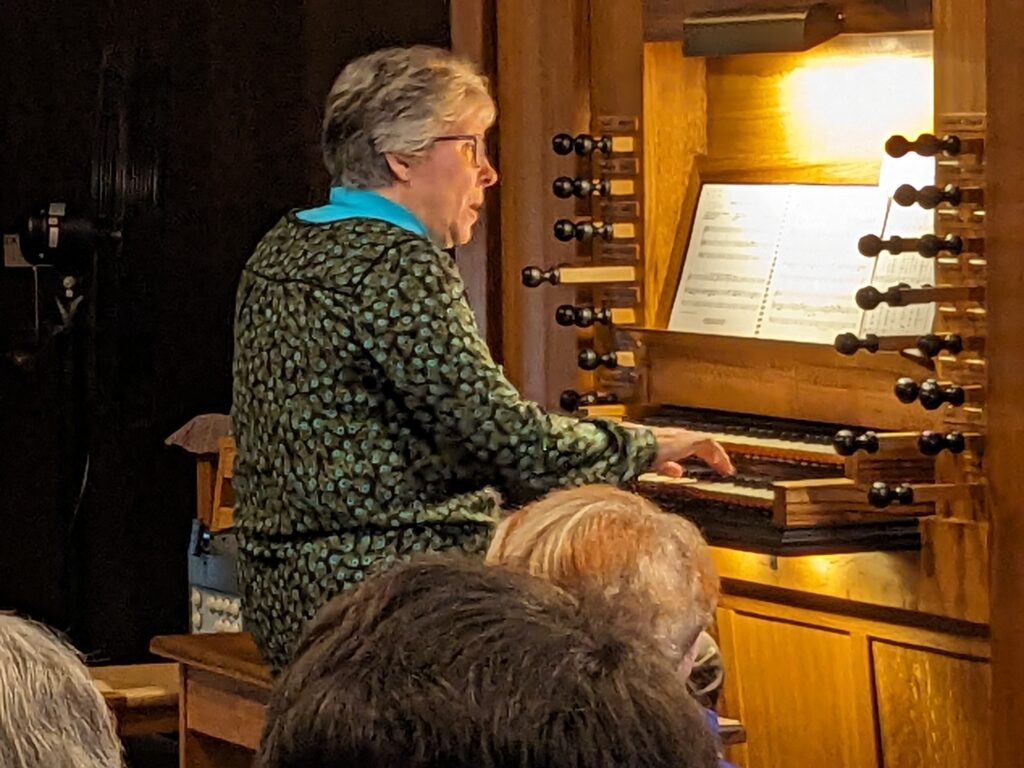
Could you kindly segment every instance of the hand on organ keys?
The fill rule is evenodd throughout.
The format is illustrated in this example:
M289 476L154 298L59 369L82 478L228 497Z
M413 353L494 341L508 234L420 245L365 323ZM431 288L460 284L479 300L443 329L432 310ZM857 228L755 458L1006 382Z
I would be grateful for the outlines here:
M673 427L648 427L654 435L658 446L658 450L652 469L659 474L671 477L682 477L685 473L681 463L685 459L691 457L699 458L720 474L727 476L735 475L735 468L725 449L709 434Z

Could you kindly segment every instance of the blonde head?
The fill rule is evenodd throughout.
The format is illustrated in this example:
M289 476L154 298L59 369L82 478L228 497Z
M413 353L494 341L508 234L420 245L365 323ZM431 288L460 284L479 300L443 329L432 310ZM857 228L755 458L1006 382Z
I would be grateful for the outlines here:
M486 80L471 63L445 50L428 46L383 49L352 61L340 73L328 94L322 130L324 160L334 185L368 189L388 187L394 179L384 154L391 153L410 158L421 156L437 137L445 134L455 124L469 116L482 115L486 124L494 122L495 108Z
M516 512L500 524L487 556L487 562L522 570L551 581L569 591L598 591L621 605L631 620L650 621L653 635L671 657L681 660L689 651L700 631L710 624L719 594L719 581L706 543L697 528L684 518L661 511L656 504L640 496L603 484L556 491Z

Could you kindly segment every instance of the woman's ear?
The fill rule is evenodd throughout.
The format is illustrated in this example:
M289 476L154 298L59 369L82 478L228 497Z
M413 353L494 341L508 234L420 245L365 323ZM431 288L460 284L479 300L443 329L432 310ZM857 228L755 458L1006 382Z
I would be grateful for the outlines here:
M408 157L394 153L386 152L384 156L395 179L399 182L409 182L411 175L411 163Z

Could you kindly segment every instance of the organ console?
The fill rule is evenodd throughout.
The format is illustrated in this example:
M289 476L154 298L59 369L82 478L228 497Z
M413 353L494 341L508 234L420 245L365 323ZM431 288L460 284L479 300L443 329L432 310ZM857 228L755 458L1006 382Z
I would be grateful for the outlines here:
M503 255L528 285L553 284L528 292L506 279L506 367L530 397L584 415L709 432L731 452L738 475L721 479L694 461L680 480L642 474L634 489L698 523L710 543L724 588L716 625L727 667L726 713L744 720L749 744L729 754L741 765L813 764L826 754L849 766L988 766L996 744L1006 765L1017 758L1007 728L993 729L992 686L990 622L1003 615L1004 629L1017 621L989 592L990 573L1024 616L1008 564L1019 543L1002 537L991 521L1024 535L1013 515L1024 445L1024 405L1018 401L1012 371L1024 365L1017 338L1024 332L1024 279L1014 261L1024 224L1010 190L1024 198L1009 146L1019 132L991 95L1017 101L1009 60L1024 68L1010 35L991 27L992 11L1012 19L1011 0L840 3L848 32L807 52L689 56L681 39L686 20L712 5L694 0L524 0L498 22L507 76L498 78L501 114L517 131L502 136ZM851 187L846 208L827 208L826 195L786 196L784 187ZM518 327L538 307L556 320L544 338L517 339ZM700 258L718 263L683 291L683 274ZM731 188L765 187L757 205L745 210ZM775 3L725 0L723 18ZM792 238L778 221L802 218L810 237ZM521 77L539 61L565 78ZM629 217L601 207L610 199L636 205ZM575 31L556 46L540 31L548 27ZM793 313L769 330L771 308L784 304ZM546 266L566 260L563 241L576 250L573 266ZM1004 690L999 710L1024 711ZM595 277L610 268L629 269L614 281ZM1016 629L1006 636L1003 655L1013 655ZM860 227L851 238L838 240L850 220ZM634 225L628 238L615 235L620 225ZM678 330L685 312L698 319ZM1007 81L985 75L997 66ZM633 185L612 193L616 179ZM1002 48L985 50L994 34Z

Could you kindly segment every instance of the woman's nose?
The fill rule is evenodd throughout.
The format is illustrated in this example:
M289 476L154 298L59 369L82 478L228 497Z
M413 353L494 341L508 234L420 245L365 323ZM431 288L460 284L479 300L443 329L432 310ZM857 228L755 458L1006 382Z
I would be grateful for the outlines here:
M481 186L488 187L494 185L498 179L498 174L491 162L489 157L485 156L483 164L480 170L480 182Z

